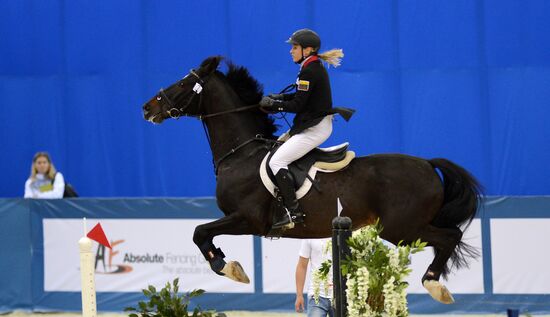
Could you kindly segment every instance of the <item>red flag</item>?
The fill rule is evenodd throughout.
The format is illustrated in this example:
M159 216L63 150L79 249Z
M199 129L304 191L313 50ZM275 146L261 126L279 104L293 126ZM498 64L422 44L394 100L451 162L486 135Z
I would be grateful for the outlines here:
M87 235L87 237L105 246L106 247L111 248L111 246L99 222Z

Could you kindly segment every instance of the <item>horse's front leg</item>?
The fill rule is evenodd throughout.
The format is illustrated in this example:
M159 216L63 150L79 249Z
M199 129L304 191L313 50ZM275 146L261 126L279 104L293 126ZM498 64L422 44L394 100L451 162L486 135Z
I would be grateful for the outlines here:
M233 214L219 219L215 221L197 226L194 232L193 240L198 247L205 258L210 264L212 270L219 275L225 276L236 281L244 283L249 283L250 281L239 262L235 261L231 261L227 264L224 260L225 256L223 252L213 244L213 238L218 235L227 234L239 235L246 234L255 234L244 217L237 214Z

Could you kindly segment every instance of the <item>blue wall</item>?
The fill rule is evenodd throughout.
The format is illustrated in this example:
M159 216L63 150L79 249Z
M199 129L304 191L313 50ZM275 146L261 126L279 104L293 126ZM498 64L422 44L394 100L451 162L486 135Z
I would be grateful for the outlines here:
M356 153L400 152L426 157L447 157L471 170L487 188L489 194L512 195L548 194L550 186L550 130L547 126L550 110L550 3L546 0L348 1L337 5L332 1L62 1L0 1L0 31L2 42L0 46L0 164L4 169L0 184L0 197L22 196L24 180L28 177L32 155L39 150L49 150L56 165L83 196L209 196L214 194L214 178L209 148L198 121L191 120L169 121L160 126L153 126L142 119L140 106L160 88L175 81L209 55L221 54L249 68L252 74L264 84L266 93L276 91L294 80L298 68L291 63L285 41L295 28L312 27L322 36L325 49L341 47L346 54L342 67L330 70L335 104L353 107L358 110L351 122L338 121L330 145L348 139Z

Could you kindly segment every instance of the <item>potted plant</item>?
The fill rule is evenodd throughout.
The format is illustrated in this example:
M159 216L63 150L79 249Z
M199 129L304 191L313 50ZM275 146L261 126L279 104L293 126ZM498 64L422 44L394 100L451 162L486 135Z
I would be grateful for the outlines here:
M138 308L129 307L124 310L130 312L129 317L225 317L226 315L222 313L218 313L214 310L202 310L199 305L189 312L189 304L191 299L202 295L205 291L201 289L197 289L182 295L178 294L179 286L179 279L175 278L172 284L168 281L166 286L158 292L154 286L149 285L147 289L142 290L147 300L138 302Z

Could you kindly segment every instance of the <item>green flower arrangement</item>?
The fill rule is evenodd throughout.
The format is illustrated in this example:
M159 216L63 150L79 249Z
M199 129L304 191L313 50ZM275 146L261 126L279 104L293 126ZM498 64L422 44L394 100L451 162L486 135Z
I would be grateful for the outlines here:
M416 240L410 245L403 245L401 241L395 249L385 245L380 237L382 229L378 222L373 225L367 226L353 232L348 241L351 252L351 257L341 261L341 273L347 277L346 287L348 317L404 317L408 316L406 293L407 283L405 279L410 273L410 255L423 250L427 243ZM326 260L313 275L314 285L314 299L318 302L320 286L324 286L328 290L329 273L332 265L331 260ZM331 249L330 243L326 249Z
M128 307L123 310L130 313L128 317L226 317L225 313L218 313L214 310L203 310L198 306L191 310L189 306L191 299L202 295L206 292L201 289L196 289L186 294L179 294L179 278L175 278L172 285L169 281L164 288L158 292L154 286L149 285L147 289L143 289L142 292L148 300L138 302L138 307Z

